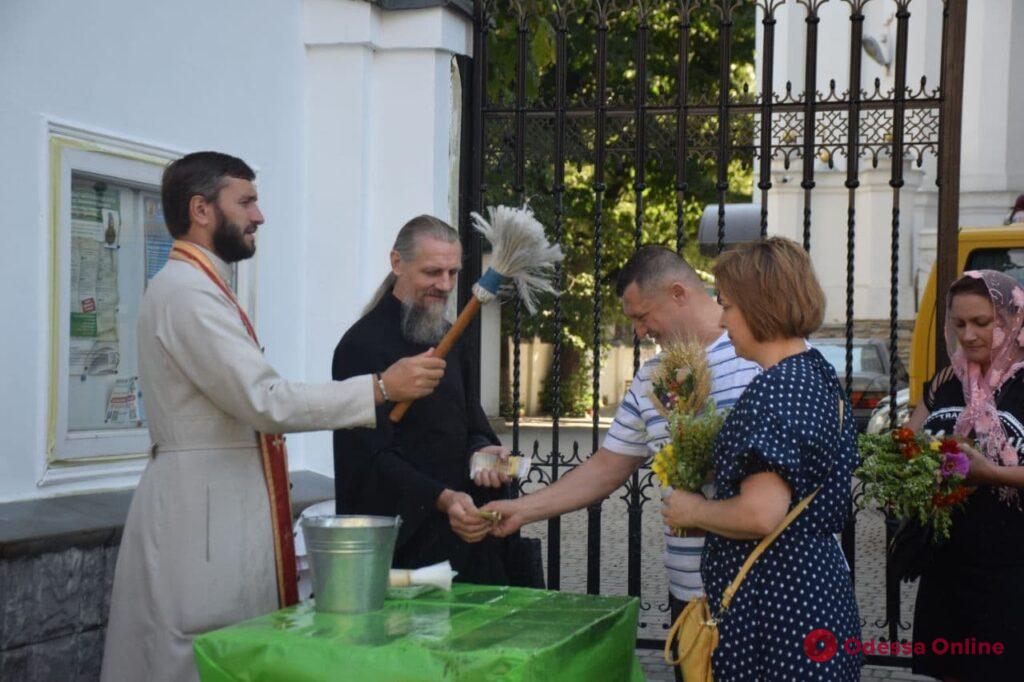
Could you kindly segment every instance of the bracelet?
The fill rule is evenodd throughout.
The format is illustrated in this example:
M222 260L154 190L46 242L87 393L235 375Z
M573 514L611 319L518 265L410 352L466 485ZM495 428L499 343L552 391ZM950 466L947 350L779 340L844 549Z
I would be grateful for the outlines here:
M375 373L374 376L375 380L385 402L392 402L387 391L381 375L379 373Z

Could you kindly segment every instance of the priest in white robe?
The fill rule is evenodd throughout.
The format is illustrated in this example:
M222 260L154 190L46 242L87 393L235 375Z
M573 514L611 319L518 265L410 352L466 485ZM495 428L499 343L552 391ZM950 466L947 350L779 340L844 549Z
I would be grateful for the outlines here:
M149 282L138 320L139 369L152 443L152 455L132 501L119 552L106 637L102 676L104 682L198 680L192 649L193 636L268 612L296 601L294 551L291 545L286 453L279 433L375 426L375 405L385 400L415 399L429 394L443 375L444 361L425 355L400 360L383 373L320 384L297 383L282 379L265 360L250 321L228 287L230 263L254 255L256 230L262 222L251 170L242 160L214 152L199 152L176 161L165 171L162 190L165 220L176 241L167 265Z

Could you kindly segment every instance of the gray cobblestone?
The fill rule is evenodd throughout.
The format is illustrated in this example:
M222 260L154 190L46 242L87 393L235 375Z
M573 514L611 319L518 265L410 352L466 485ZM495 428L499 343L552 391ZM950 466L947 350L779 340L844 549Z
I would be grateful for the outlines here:
M919 675L915 675L905 668L898 668L879 666L866 666L862 670L861 682L873 682L877 680L908 682L934 682L934 678Z
M862 668L861 682L934 682L933 678L911 674L908 669L879 666L866 666ZM648 682L674 682L674 676L670 667L664 662L661 651L638 649L636 652Z

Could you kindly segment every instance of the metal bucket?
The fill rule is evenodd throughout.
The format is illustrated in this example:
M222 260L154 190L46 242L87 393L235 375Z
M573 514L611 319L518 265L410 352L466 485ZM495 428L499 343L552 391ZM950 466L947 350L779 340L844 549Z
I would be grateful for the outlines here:
M401 522L400 517L342 515L304 518L301 522L305 543L311 559L315 602L317 611L336 613L361 613L377 610L383 607L395 544Z

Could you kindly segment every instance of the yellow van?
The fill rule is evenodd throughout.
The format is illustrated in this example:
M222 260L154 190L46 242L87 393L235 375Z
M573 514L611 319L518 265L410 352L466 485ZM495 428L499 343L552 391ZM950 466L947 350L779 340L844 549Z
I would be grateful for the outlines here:
M964 227L959 231L957 271L989 269L1006 272L1024 283L1024 222L1000 227ZM918 310L922 311L916 320L911 341L909 399L910 409L917 405L922 395L923 385L935 374L936 322L935 308L936 300L936 272L933 264Z

